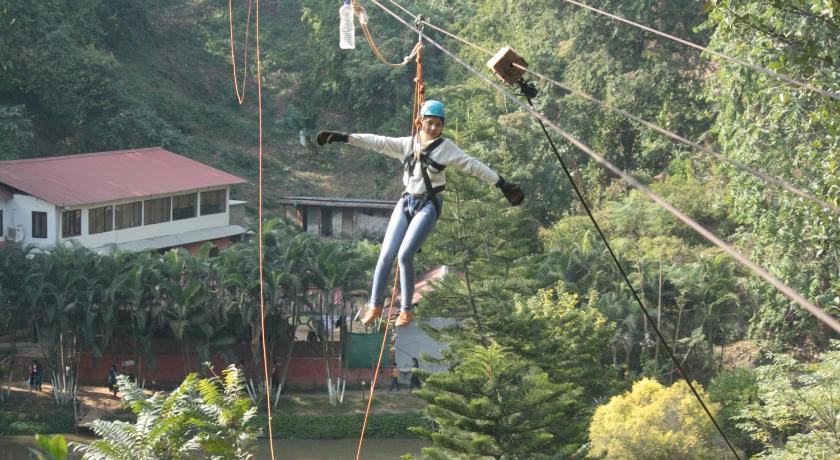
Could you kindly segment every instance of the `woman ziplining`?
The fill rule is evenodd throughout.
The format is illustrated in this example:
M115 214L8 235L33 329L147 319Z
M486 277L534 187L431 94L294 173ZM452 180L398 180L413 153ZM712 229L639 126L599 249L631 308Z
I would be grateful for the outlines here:
M428 100L421 106L416 123L420 126L416 135L396 138L370 134L350 134L332 131L320 131L315 139L319 145L341 142L379 152L403 162L403 181L405 189L392 214L384 237L380 254L374 273L369 304L362 321L366 325L381 317L384 304L384 293L388 274L395 259L398 257L401 299L400 312L395 324L400 327L408 326L412 320L412 301L415 282L414 255L431 233L441 214L443 199L440 193L444 191L446 182L444 169L449 166L474 176L500 189L511 205L516 206L524 200L524 194L517 184L509 182L482 162L466 154L452 141L441 137L445 121L444 105L440 101Z

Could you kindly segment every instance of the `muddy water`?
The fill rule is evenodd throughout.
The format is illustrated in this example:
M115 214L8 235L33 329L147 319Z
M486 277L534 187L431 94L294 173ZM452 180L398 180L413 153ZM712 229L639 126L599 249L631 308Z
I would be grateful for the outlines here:
M274 443L275 459L280 460L354 460L357 443L357 439L313 440L298 440L276 439ZM404 454L409 453L419 457L421 448L426 445L425 441L413 439L366 439L364 445L361 458L368 460L389 460L398 459ZM0 460L16 460L34 458L29 455L28 446L34 445L34 436L0 436ZM259 460L266 460L271 458L268 440L262 438L254 459ZM65 435L70 441L84 441L93 438L88 438L70 435Z

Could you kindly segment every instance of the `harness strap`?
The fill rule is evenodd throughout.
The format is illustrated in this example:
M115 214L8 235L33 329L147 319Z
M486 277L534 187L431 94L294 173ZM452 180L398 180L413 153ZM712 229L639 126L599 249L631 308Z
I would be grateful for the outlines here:
M420 170L424 183L426 189L425 198L420 201L414 209L409 209L408 200L404 200L403 211L409 221L415 213L424 207L427 201L431 200L436 213L436 217L439 218L442 210L440 204L436 199L436 195L445 189L445 185L437 187L433 187L428 171L429 165L441 172L447 167L429 158L430 154L445 140L442 138L438 138L427 146L423 151L420 157L421 161L421 166ZM413 154L408 154L404 161L404 167L410 176L412 175L416 165L416 161ZM404 192L403 197L408 194Z

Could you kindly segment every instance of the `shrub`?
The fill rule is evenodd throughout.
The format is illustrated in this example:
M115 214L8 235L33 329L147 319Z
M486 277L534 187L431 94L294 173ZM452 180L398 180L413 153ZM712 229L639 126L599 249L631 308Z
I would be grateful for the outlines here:
M10 413L8 412L0 413L0 435L27 435L39 433L66 433L73 432L75 427L74 424L72 411L57 409L45 414L27 413Z
M719 437L713 425L684 382L678 382L667 388L652 379L644 379L635 383L630 392L615 397L596 410L590 429L591 450L589 455L596 458L602 456L612 459L719 459L728 455L726 448L720 445ZM714 415L718 405L706 403ZM698 386L698 392L703 396L704 392Z
M273 435L278 438L305 439L321 439L354 438L359 436L363 421L363 414L350 414L346 415L318 416L273 416ZM412 438L416 436L407 429L411 426L427 426L428 422L424 419L419 411L397 414L386 413L382 414L373 414L369 416L366 432L366 438ZM257 423L261 426L265 426L265 416L259 416Z

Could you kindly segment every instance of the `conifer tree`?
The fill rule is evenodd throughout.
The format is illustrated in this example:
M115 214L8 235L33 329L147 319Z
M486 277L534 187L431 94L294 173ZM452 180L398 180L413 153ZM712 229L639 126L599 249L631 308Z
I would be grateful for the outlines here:
M572 385L552 383L545 372L495 343L485 346L477 346L465 349L459 353L463 361L449 373L433 374L417 371L425 381L424 388L416 394L426 401L425 415L433 421L438 428L433 431L422 428L411 428L416 433L432 442L434 446L423 449L423 458L438 459L466 458L521 459L546 458L557 451L550 427L557 423L581 392Z

